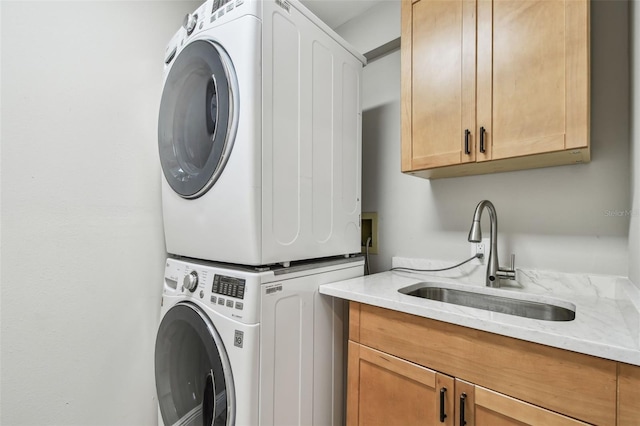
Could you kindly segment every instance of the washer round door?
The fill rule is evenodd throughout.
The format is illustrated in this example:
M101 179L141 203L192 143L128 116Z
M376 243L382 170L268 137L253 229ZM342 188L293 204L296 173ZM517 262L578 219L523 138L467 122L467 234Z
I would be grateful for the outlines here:
M230 155L237 130L238 112L237 105L238 87L234 69L230 58L223 48L215 42L204 40L197 40L188 44L177 57L166 79L161 100L158 125L158 139L160 160L164 175L168 183L175 192L185 198L197 198L207 192L220 176Z
M162 419L165 425L181 425L230 426L235 424L235 394L230 364L223 344L219 335L209 317L198 307L185 301L173 306L164 317L160 324L155 347L155 373L158 401Z

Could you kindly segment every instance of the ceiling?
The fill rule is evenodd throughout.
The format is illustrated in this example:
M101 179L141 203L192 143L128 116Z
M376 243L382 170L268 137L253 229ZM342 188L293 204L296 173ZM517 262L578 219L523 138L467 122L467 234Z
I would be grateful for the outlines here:
M300 0L305 6L313 12L330 27L334 29L357 16L361 14L368 9L386 0Z

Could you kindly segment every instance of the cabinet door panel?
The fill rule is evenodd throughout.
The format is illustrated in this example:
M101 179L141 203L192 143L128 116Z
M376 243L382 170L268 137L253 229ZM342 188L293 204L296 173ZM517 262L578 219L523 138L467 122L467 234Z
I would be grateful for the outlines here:
M409 170L458 164L475 160L474 145L475 111L475 5L474 1L448 0L421 0L414 3L403 1L403 25L410 27L403 29L403 49L412 48L411 53L403 57L403 80L409 80L410 89L402 92L412 97L405 107L409 109L404 116L403 126L410 129L402 136L411 139L403 145L403 170ZM469 153L465 152L465 132L468 128L470 133L468 149ZM410 43L405 43L406 37L410 37Z
M504 395L492 391L478 386L475 386L475 426L510 426L533 425L558 426L570 426L585 425L587 424L576 420Z
M637 425L640 420L640 367L622 363L618 363L618 426L628 426Z
M349 341L348 392L347 424L351 426L360 425L396 425L400 426L421 425L439 425L439 394L436 390L436 372L378 351L362 346Z
M500 159L587 146L588 112L588 46L587 21L588 5L586 1L566 0L527 0L523 1L503 0L478 0L478 125L487 128L486 136L489 150L486 156L479 156L479 160Z

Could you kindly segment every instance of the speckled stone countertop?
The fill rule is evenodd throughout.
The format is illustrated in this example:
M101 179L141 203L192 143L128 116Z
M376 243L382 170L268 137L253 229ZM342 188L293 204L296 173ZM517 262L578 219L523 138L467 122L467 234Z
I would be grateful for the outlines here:
M517 269L517 281L502 281L502 287L498 289L487 288L484 284L485 265L468 264L453 271L438 273L414 273L395 271L384 272L320 286L320 293L437 320L581 353L640 366L640 290L624 277L571 274ZM425 299L400 293L399 289L414 285L420 282L439 283L446 287L505 296L549 303L564 307L575 308L576 315L574 321L549 321L532 319ZM399 258L393 258L393 266L433 269L451 264L444 262Z

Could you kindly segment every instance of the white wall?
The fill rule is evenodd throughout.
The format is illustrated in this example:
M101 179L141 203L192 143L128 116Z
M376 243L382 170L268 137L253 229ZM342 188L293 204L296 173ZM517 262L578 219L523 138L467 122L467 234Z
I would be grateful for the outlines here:
M629 278L640 288L640 5L634 1L631 5L631 78L632 83L631 120L631 162L632 166L631 193L631 218L629 236Z
M404 175L400 171L400 59L398 51L374 61L365 67L363 90L363 211L376 211L379 215L379 254L372 256L372 272L388 269L393 255L456 261L468 258L470 249L466 239L475 206L482 199L493 200L498 212L501 263L506 264L510 253L516 253L516 266L549 270L628 275L628 248L629 216L614 216L611 212L624 212L630 208L629 105L628 3L611 0L591 2L591 43L592 163L471 177L430 180ZM364 44L357 34L366 35L372 28L368 13L336 29L356 46ZM483 228L488 236L488 221L483 218ZM387 24L398 27L396 21Z
M2 61L2 144L1 181L2 185L1 370L2 407L0 425L152 425L157 421L154 380L154 343L158 320L165 252L162 229L156 131L165 44L181 23L184 14L198 6L197 2L158 1L68 2L3 2L1 19Z

